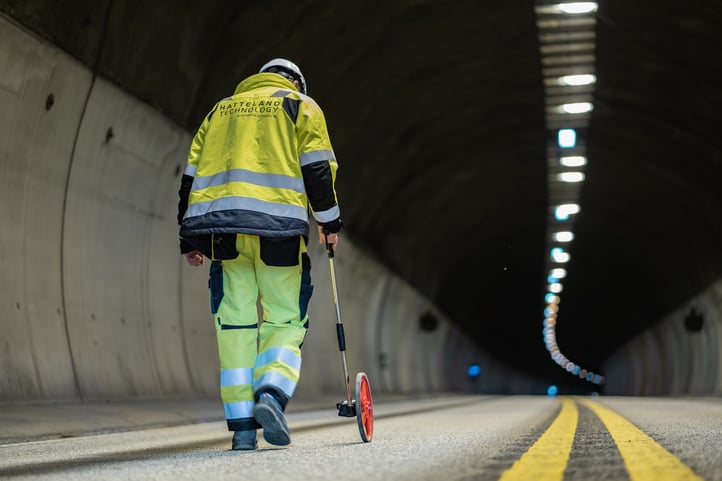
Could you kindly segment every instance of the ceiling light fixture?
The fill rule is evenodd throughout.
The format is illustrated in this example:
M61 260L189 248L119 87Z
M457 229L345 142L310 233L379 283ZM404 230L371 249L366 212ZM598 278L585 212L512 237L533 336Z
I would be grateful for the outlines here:
M570 259L570 255L561 248L560 247L556 247L551 249L550 253L550 257L555 261L553 262L562 263L567 263Z
M556 268L551 271L551 275L559 279L565 278L567 273L566 269L562 268Z
M579 204L562 204L557 206L555 210L555 216L557 220L567 220L570 215L579 213L580 209Z
M559 147L566 148L570 148L576 146L576 131L573 129L560 129L558 132L558 143Z
M584 173L580 172L565 172L558 174L558 179L563 182L567 182L571 183L584 181L585 177Z
M574 103L569 103L560 105L558 108L561 113L576 114L589 112L593 110L593 105L589 102L578 102Z
M560 12L568 14L582 14L596 12L598 8L598 4L595 2L573 2L569 3L562 3L555 5L555 8L559 10Z
M560 157L559 161L562 166L571 167L577 167L581 166L586 165L587 161L586 156L564 156Z
M558 242L569 242L573 240L574 238L574 234L570 231L559 231L561 232L556 232L553 236L554 240Z
M592 74L579 74L577 75L567 75L559 77L558 81L560 85L579 86L588 85L592 84L596 82L596 76Z

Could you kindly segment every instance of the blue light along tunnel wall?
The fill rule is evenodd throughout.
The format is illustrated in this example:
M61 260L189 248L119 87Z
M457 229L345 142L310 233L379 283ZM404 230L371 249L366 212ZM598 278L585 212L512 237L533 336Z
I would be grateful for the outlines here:
M113 85L56 48L0 16L0 266L0 403L111 400L217 396L218 368L214 330L209 311L207 284L208 267L190 268L179 255L175 214L179 181L192 135L166 119L162 114ZM432 332L419 329L419 316L435 309L414 290L353 246L352 239L342 238L336 263L350 371L369 373L375 391L405 394L452 390L495 392L543 392L546 386L499 365L473 345L438 312L439 326ZM310 306L311 327L304 346L304 363L298 397L311 397L340 391L343 383L326 253L321 244L310 245L315 293ZM477 383L470 384L465 371L469 363L479 363L483 371Z

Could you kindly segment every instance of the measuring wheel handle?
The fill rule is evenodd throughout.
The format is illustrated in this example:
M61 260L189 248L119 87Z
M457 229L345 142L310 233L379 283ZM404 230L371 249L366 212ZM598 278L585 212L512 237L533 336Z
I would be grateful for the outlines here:
M339 299L335 273L334 258L334 249L328 241L329 231L324 228L323 232L328 256L333 297L336 313L337 323L337 340L342 362L347 400L336 404L339 416L350 417L356 416L361 437L364 442L371 441L373 434L373 409L371 391L368 378L362 371L356 375L355 398L352 397L349 374L346 356L345 338L339 303Z

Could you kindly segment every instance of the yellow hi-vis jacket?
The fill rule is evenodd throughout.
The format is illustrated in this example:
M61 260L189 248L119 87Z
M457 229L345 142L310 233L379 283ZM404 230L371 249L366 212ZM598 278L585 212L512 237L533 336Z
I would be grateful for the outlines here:
M341 229L340 212L334 187L337 167L323 112L313 99L298 92L290 81L275 73L259 73L249 77L239 83L233 95L218 102L203 121L193 139L180 188L179 217L182 253L191 250L182 239L218 233L242 233L270 237L309 236L309 207L317 222L335 232Z

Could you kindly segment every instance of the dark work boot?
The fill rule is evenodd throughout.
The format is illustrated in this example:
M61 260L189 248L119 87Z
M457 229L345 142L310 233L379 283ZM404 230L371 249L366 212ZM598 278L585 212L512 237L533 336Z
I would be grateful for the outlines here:
M233 436L232 443L232 450L253 450L257 449L257 437L256 430L246 430L242 431L235 431Z
M290 444L290 436L286 421L281 406L278 401L269 394L264 392L260 396L255 406L253 414L255 419L263 428L263 435L265 440L269 443L275 445L286 445Z

